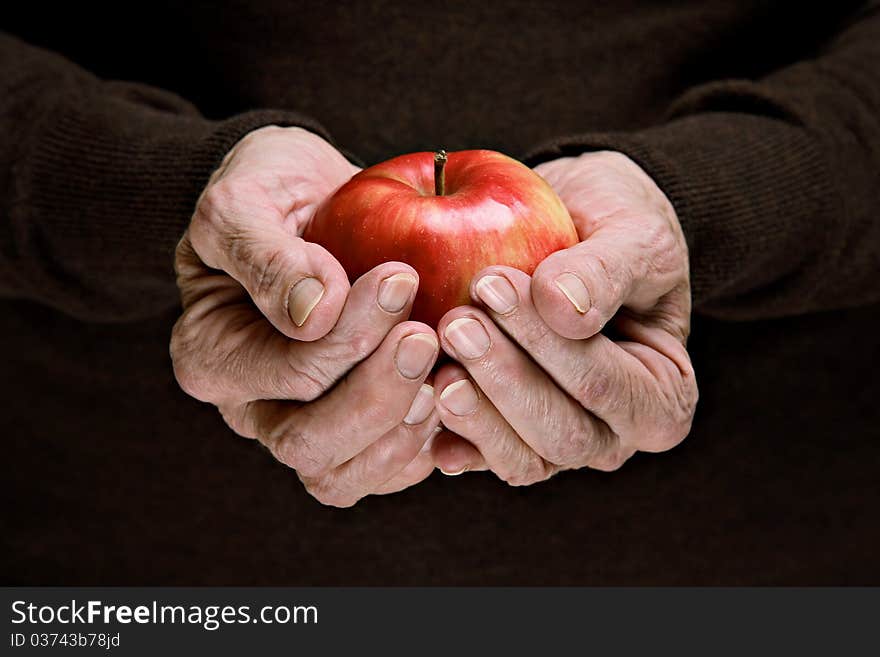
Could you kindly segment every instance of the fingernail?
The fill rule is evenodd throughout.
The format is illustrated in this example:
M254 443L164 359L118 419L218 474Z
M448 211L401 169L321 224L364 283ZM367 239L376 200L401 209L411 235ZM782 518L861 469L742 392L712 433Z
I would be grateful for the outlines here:
M409 379L418 379L433 361L437 350L437 341L432 335L424 333L418 333L407 336L400 341L396 355L396 366L401 375Z
M468 470L468 466L466 465L459 470L454 472L450 471L446 471L440 468L441 473L447 476L458 476L464 473Z
M554 280L557 286L569 300L579 313L584 314L589 310L591 303L589 292L581 279L573 273L564 273Z
M427 384L422 384L412 403L410 408L404 420L404 424L413 425L420 424L426 420L430 415L434 407L433 387Z
M505 314L513 310L518 305L518 297L516 291L507 279L501 276L493 275L488 275L481 278L476 284L475 289L480 299L490 308L495 312L501 314Z
M457 416L465 416L471 414L476 410L478 403L478 397L474 388L467 379L462 379L447 386L440 394L440 400L444 407Z
M293 322L299 327L303 325L316 305L317 305L323 296L325 289L323 285L317 278L302 278L291 290L289 294L289 299L288 312Z
M378 294L378 303L386 312L393 313L398 312L404 308L409 300L417 283L416 277L411 274L405 273L399 273L384 279L380 284Z
M467 317L462 317L451 322L446 328L444 334L461 357L468 359L475 359L486 353L490 346L490 338L480 321Z

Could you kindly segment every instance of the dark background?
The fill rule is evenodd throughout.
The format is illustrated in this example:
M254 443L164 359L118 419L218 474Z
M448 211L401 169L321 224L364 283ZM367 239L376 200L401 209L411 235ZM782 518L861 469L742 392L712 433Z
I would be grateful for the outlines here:
M261 446L231 434L215 409L185 396L173 379L167 347L176 307L133 323L86 323L27 300L1 299L0 304L0 396L4 423L0 581L9 584L278 584L880 584L880 376L880 306L767 321L728 322L696 316L690 346L702 395L691 437L667 454L636 456L617 473L571 472L530 488L512 489L488 474L435 475L404 494L366 499L349 511L322 507L304 492L294 473L274 461ZM392 42L370 38L371 31L401 22L383 1L346 15L336 7L317 8L322 20L274 19L253 3L129 3L107 6L31 2L2 17L4 29L69 56L102 77L143 81L182 94L211 119L271 104L312 113L345 146L369 163L415 148L492 146L516 155L545 138L586 130L631 130L659 121L668 102L690 86L712 79L753 76L812 55L833 14L815 3L661 3L640 13L626 3L592 3L588 22L562 13L548 24L539 3L516 3L524 31L543 24L554 39L568 29L584 30L585 52L563 39L538 57L517 49L525 36L500 27L506 6L472 2L455 16L436 4L424 10L425 37ZM492 49L456 41L454 35L480 25ZM436 57L434 69L405 66L411 56ZM341 65L356 82L348 84L333 75ZM547 102L558 109L548 121Z
M437 473L416 488L393 496L367 498L349 511L322 507L305 493L293 473L274 461L262 447L228 432L215 409L186 398L172 378L166 342L174 316L125 327L84 326L42 310L28 323L6 312L0 326L24 339L15 353L6 353L7 371L19 374L19 402L7 409L6 481L11 484L2 539L3 578L7 583L104 584L564 584L880 584L878 552L880 380L875 374L880 352L876 336L880 307L770 322L731 323L697 320L691 346L702 395L692 435L669 454L638 455L618 473L571 472L530 488L512 489L485 473L449 478ZM60 336L74 334L81 346L76 354L53 348ZM76 418L63 412L73 402L82 410ZM134 355L140 367L127 368Z

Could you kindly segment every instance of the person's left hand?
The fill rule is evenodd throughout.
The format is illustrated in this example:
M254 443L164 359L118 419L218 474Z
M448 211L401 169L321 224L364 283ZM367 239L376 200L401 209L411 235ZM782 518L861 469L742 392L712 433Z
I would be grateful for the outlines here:
M450 310L437 327L443 349L457 361L438 370L434 383L436 405L447 431L434 438L433 459L440 469L449 474L488 468L509 484L524 485L544 480L560 470L587 467L608 471L618 468L637 451L660 452L677 445L689 432L698 396L694 373L686 348L691 312L687 246L673 206L649 176L625 155L604 151L545 163L535 169L553 186L569 210L582 241L574 247L550 255L531 276L509 267L492 266L475 276L470 293L483 309L467 306ZM608 324L614 339L600 331Z

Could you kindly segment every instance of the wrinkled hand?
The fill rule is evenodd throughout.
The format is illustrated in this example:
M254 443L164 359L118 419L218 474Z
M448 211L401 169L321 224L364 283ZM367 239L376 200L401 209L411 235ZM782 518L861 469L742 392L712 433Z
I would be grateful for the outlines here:
M431 386L424 383L438 352L437 336L430 327L406 320L419 283L415 271L403 263L386 263L365 274L351 288L343 268L326 250L299 237L318 204L358 170L323 139L298 128L267 127L250 133L232 149L201 195L191 223L177 250L175 262L184 311L172 332L171 349L175 375L182 388L195 398L217 405L228 425L242 436L259 439L277 459L295 469L310 493L323 503L346 507L367 494L397 491L426 478L434 468L429 452L422 448L439 423Z
M521 485L542 481L560 470L585 467L609 471L618 468L637 451L659 452L677 445L689 432L698 394L693 370L686 348L691 312L687 245L672 205L647 174L626 156L609 151L546 162L535 169L554 187L570 211L582 242L546 258L531 277L508 267L490 267L475 277L470 294L483 307L461 307L449 312L438 326L442 347L459 363L444 366L435 376L436 403L446 431L434 440L433 453L439 467L446 473L488 468L510 484Z

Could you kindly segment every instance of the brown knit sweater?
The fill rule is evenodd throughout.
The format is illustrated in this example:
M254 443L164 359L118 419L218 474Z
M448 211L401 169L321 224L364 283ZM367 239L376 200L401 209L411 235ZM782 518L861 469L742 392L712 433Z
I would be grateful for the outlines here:
M877 490L849 490L876 472L877 384L866 363L876 356L880 255L880 12L860 2L460 2L424 4L389 0L359 4L229 0L218 3L130 2L92 16L80 3L27 3L5 21L0 40L0 305L10 470L6 478L23 504L11 513L3 541L3 578L28 583L580 582L880 580L866 556L878 533L862 519L860 505L880 502ZM369 501L346 513L320 508L300 491L294 476L250 443L233 438L213 411L186 397L173 385L165 349L178 302L171 255L212 168L242 135L269 123L311 128L367 164L416 149L491 147L534 162L591 149L621 150L643 166L672 200L689 240L697 329L693 347L704 399L692 447L638 459L616 476L570 473L541 486L513 492L481 474L449 482L436 478L402 495ZM831 521L849 535L831 540L840 559L862 565L851 573L806 542ZM771 527L783 534L751 561L739 556ZM831 440L851 440L841 472L829 476L842 447ZM799 318L743 325L718 323L717 319ZM780 455L769 446L787 443L805 451ZM854 309L810 318L804 312ZM719 518L745 529L733 534Z

